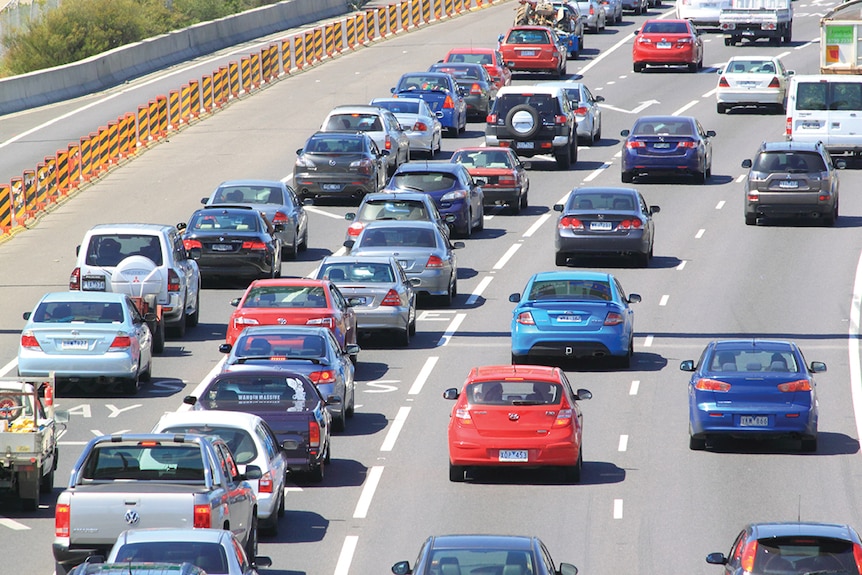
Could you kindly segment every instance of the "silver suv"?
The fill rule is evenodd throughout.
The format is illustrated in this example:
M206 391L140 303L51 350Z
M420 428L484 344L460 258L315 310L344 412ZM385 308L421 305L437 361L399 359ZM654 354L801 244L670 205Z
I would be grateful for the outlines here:
M762 143L754 159L745 159L741 166L750 170L745 183L745 220L747 225L754 225L762 218L810 218L821 219L824 225L833 226L839 215L839 180L837 170L846 167L844 160L834 160L821 142L776 141Z
M142 256L152 261L147 271L142 268L148 276L155 263L154 277L160 284L160 291L156 299L161 306L165 325L177 337L184 337L186 326L197 326L199 317L200 287L201 283L198 265L185 249L177 229L173 226L154 224L125 223L97 225L86 232L82 242L76 249L77 263L70 277L69 290L112 292L112 280L119 264L128 258L135 256ZM123 270L126 277L138 270L130 268ZM144 277L130 280L144 282Z

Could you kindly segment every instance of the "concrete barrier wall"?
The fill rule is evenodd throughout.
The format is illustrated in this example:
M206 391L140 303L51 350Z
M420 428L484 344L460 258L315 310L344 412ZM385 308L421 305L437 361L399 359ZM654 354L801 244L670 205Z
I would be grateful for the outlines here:
M115 49L79 62L8 78L0 79L0 115L74 98L120 84L132 78L249 40L349 12L346 0L287 0L282 2L218 20L201 24Z

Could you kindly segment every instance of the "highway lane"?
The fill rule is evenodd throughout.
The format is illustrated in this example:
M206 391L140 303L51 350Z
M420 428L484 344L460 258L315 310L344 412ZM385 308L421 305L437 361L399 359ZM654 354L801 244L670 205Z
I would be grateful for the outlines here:
M535 532L544 538L556 559L575 562L584 573L645 572L667 566L707 574L716 570L702 562L705 552L725 549L745 520L797 517L858 522L853 488L858 469L846 337L859 240L855 231L861 206L852 193L859 175L851 170L842 174L842 221L837 228L743 226L738 164L765 134L779 138L784 118L751 114L718 117L708 93L715 85L715 75L658 72L634 76L626 44L587 70L587 81L619 109L633 110L650 97L660 101L647 112L688 110L717 132L715 175L707 186L662 181L639 184L650 202L660 204L655 262L645 271L600 261L595 264L618 273L627 289L645 296L636 309L636 363L624 373L598 365L572 366L570 378L596 395L583 405L587 425L584 486L566 486L534 474L503 474L475 484L451 485L446 476L445 426L451 404L440 398L442 388L459 385L471 365L508 361L509 293L520 290L529 272L552 268L552 219L539 223L566 191L586 178L596 185L618 185L618 131L629 126L635 115L606 110L603 143L581 151L581 162L570 173L556 172L551 163L535 162L530 210L520 217L495 215L458 256L462 268L459 300L452 310L427 309L420 319L420 335L408 350L390 351L371 342L360 355L361 407L346 435L335 437L334 463L323 486L305 486L291 494L281 536L260 546L276 560L273 572L340 573L387 569L396 559L412 559L425 535L447 531ZM181 221L218 180L253 173L281 178L289 172L295 150L332 104L384 94L400 72L426 65L449 46L473 41L488 44L508 25L508 5L466 19L432 27L335 61L284 83L189 130L121 169L0 249L4 269L22 269L21 278L3 281L1 318L0 359L14 357L21 314L46 289L63 289L82 231L103 218L136 220L134 198L145 201L153 221ZM821 378L823 444L817 456L801 456L781 446L727 453L689 453L686 443L685 375L676 369L680 359L697 357L705 340L742 332L799 339L808 358L828 361L831 370ZM215 349L238 287L219 286L204 292L202 324L183 342L169 342L169 351L156 366L156 382L135 398L95 397L60 398L63 406L90 405L91 417L76 416L65 440L84 441L95 431L145 430L161 411L174 408L220 359ZM0 513L31 530L2 529L2 544L37 550L39 572L50 572L51 507L34 518L4 507ZM312 215L312 250L298 262L285 263L285 273L306 274L319 256L337 249L345 223L319 213L344 214L348 206L322 206ZM761 48L770 53L786 52L791 69L812 68L817 46L804 48ZM587 38L587 47L611 48L632 25ZM737 53L709 35L708 66ZM482 126L474 123L467 138L443 140L447 150L478 140ZM816 19L807 28L801 17L794 36L814 38ZM474 305L467 305L467 295L493 276ZM61 477L67 473L75 444L65 445ZM588 67L594 53L569 64L569 72ZM445 346L436 345L454 321L458 329ZM389 68L365 70L374 60Z

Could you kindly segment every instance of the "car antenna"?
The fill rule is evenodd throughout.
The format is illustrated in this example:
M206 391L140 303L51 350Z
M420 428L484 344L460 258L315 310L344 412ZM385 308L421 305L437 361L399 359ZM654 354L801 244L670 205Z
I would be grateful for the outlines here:
M801 494L799 494L798 499L797 521L797 523L801 523Z

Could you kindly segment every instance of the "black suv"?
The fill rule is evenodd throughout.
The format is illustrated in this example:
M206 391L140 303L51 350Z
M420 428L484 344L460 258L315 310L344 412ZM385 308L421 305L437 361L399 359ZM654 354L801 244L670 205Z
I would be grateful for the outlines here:
M509 146L520 156L531 157L541 154L553 154L559 168L566 170L577 161L576 118L563 89L558 87L522 86L508 86L500 89L487 119L485 140L488 146Z

